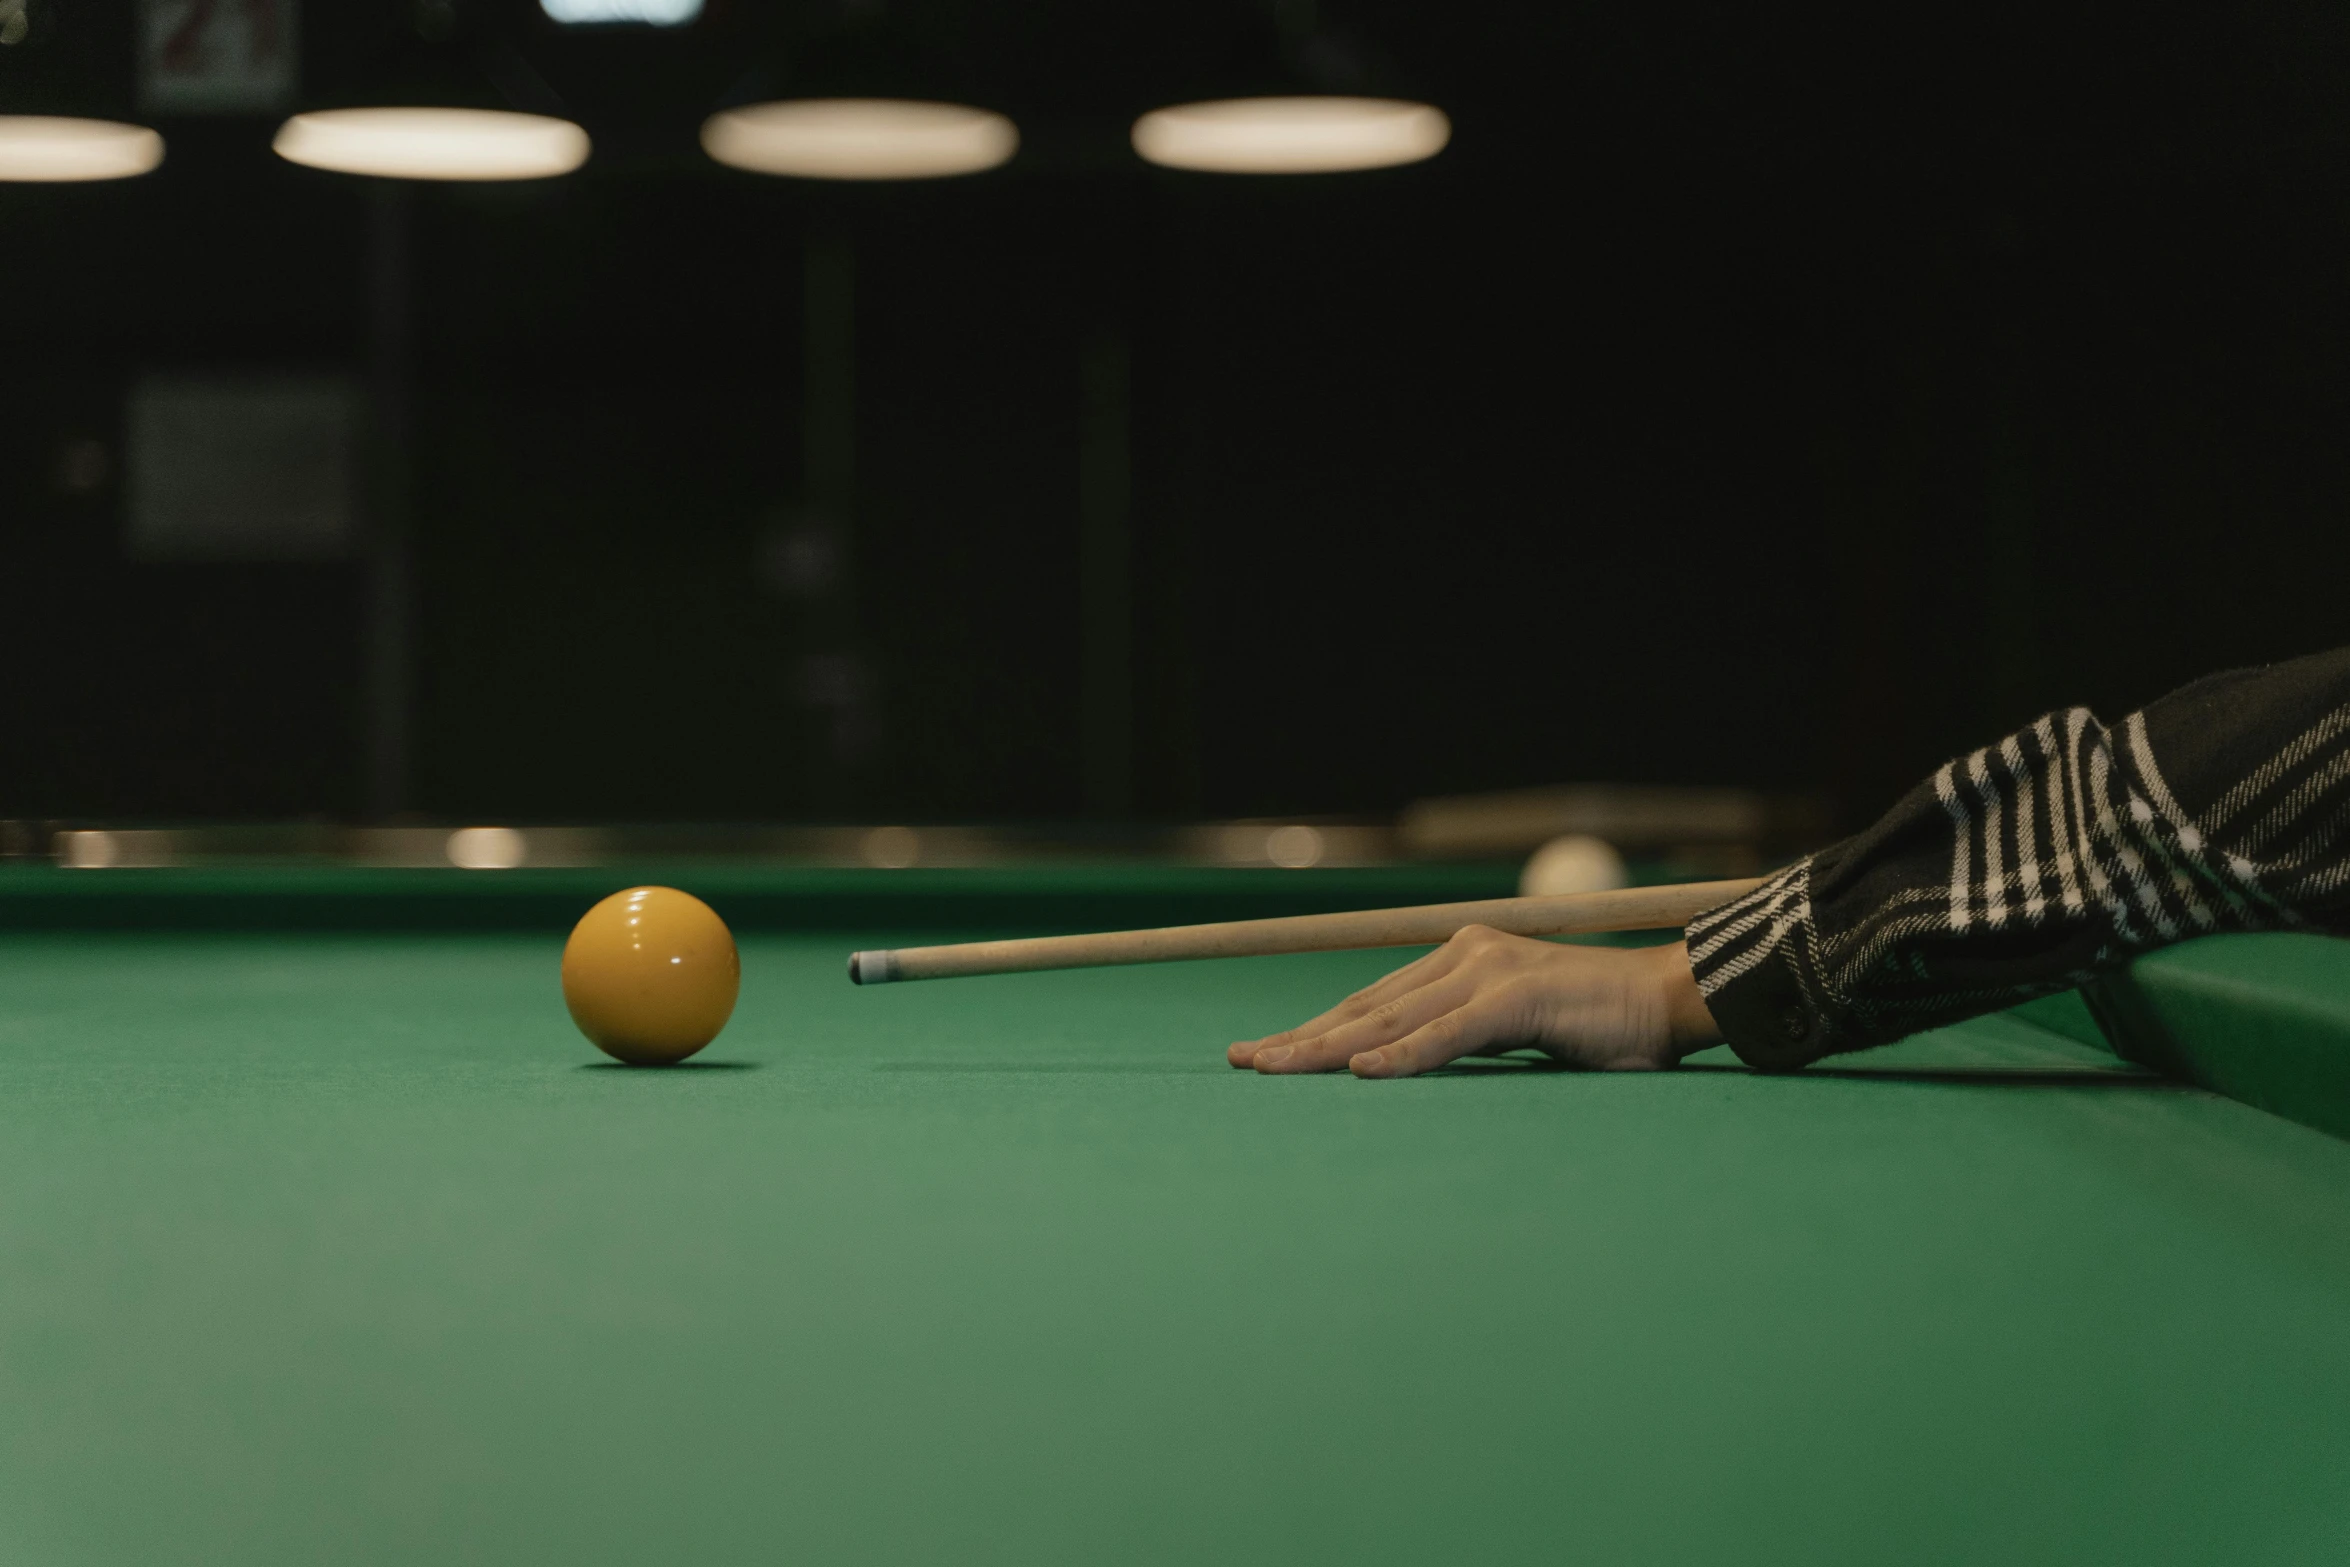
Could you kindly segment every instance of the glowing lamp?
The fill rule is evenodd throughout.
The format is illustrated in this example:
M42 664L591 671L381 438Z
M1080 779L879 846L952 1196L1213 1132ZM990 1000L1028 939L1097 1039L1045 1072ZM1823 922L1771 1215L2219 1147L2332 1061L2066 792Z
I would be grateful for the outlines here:
M835 98L775 101L722 111L706 120L700 137L707 153L718 162L751 172L831 180L904 180L965 175L988 170L1009 161L1019 146L1019 135L1011 120L991 111L958 104L894 99Z
M1183 104L1151 111L1135 121L1130 138L1137 153L1151 163L1179 169L1229 173L1320 173L1382 168L1421 161L1439 152L1450 139L1450 122L1441 111L1427 104L1399 100L1335 96L1300 96L1227 99Z
M112 180L145 174L158 166L164 158L164 139L153 129L106 120L50 116L0 115L0 181L52 183Z
M291 162L339 172L402 179L446 181L497 181L545 178L572 172L585 162L591 147L586 131L572 122L555 117L498 110L429 107L335 108L295 115L282 125L273 141L274 151Z

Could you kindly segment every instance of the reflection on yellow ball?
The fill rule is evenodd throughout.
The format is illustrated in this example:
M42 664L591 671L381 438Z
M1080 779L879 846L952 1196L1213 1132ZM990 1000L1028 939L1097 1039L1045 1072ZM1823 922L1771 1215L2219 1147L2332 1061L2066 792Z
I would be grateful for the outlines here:
M739 989L740 959L727 925L704 902L684 892L665 887L638 887L609 896L590 909L571 933L562 961L562 990L570 1014L583 1033L609 1056L634 1065L667 1065L686 1059L718 1036L733 1010Z

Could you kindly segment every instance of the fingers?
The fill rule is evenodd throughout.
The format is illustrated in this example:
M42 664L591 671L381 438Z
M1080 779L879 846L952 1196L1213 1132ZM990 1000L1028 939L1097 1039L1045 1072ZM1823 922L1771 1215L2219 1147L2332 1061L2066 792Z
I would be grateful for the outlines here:
M1228 1064L1244 1070L1253 1066L1259 1050L1294 1046L1302 1041L1316 1038L1438 978L1458 962L1459 953L1450 945L1439 948L1393 971L1307 1022L1259 1039L1237 1042L1227 1047Z
M1482 999L1436 1016L1399 1039L1357 1052L1346 1063L1357 1078L1407 1077L1442 1066L1460 1058L1522 1041L1525 1027L1513 1008Z
M1231 1064L1274 1075L1350 1069L1360 1077L1403 1077L1436 1069L1467 1055L1532 1046L1569 1065L1588 1068L1659 1069L1719 1035L1701 1001L1676 1011L1675 995L1696 996L1681 949L1607 949L1565 946L1468 926L1437 952L1404 967L1304 1025L1228 1049Z
M1467 976L1451 974L1387 1000L1359 1016L1320 1033L1277 1043L1267 1043L1256 1052L1252 1064L1260 1073L1275 1074L1335 1071L1360 1054L1410 1035L1428 1023L1461 1007L1473 993L1473 983Z

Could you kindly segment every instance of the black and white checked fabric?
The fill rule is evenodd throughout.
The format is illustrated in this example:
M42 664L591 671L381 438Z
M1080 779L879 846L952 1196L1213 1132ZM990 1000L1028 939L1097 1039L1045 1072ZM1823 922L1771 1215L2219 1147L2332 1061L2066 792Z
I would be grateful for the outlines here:
M1946 764L1868 830L1787 867L1754 892L1694 920L1685 933L1697 983L1730 1043L1750 1064L1785 1069L2073 987L2152 948L2204 933L2291 928L2350 931L2350 649L2199 680L2108 727L2083 707L2054 712L1993 745Z

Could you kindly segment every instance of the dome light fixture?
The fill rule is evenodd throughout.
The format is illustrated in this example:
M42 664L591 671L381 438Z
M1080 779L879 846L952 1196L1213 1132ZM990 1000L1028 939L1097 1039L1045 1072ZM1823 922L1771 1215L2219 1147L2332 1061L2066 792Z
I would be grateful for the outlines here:
M1222 99L1171 106L1146 113L1135 122L1130 136L1136 152L1148 162L1170 168L1225 173L1322 173L1383 168L1423 161L1445 148L1452 132L1448 118L1432 105L1395 99L1319 95Z
M133 177L150 172L164 160L164 142L156 130L108 120L56 116L0 115L0 181L43 183L100 181Z
M572 121L551 116L495 110L419 106L333 109L297 114L282 124L271 145L290 162L333 171L389 178L443 181L498 181L546 178L571 172L583 164L591 151L587 133Z
M715 161L750 172L842 181L923 179L973 174L1000 166L1012 157L1020 144L1017 129L1007 117L987 110L955 103L871 98L823 98L765 102L722 111L705 120L701 134L702 147Z

